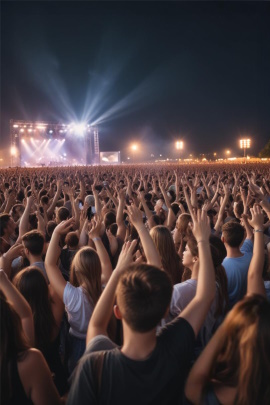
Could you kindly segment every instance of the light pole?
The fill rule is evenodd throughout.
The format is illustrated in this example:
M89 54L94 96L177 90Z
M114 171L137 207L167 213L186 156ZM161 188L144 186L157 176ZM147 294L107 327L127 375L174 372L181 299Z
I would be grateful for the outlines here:
M251 143L250 139L241 139L240 142L240 148L244 150L244 159L246 156L246 149L249 149L251 144Z
M132 158L134 164L135 161L135 153L136 153L138 149L138 145L136 144L132 144L131 146L132 154Z
M177 141L176 144L176 148L178 152L179 150L179 156L181 156L181 152L183 151L183 147L184 147L183 141Z

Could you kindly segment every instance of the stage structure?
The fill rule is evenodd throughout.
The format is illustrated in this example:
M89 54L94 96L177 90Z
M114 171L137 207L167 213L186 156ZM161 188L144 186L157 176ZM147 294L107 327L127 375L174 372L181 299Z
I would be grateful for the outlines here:
M92 165L99 164L99 139L98 128L85 123L75 123L65 124L61 123L35 122L10 120L11 162L11 167L20 166L26 167L49 166Z

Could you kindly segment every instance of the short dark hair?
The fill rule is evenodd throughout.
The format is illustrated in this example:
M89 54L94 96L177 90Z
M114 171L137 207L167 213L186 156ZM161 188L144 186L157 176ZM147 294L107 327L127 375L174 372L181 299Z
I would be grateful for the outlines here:
M42 233L36 230L31 230L33 231L28 232L22 237L22 241L24 244L25 248L27 248L31 254L36 255L41 255L43 250L44 244L44 237Z
M11 217L9 214L8 214L5 213L0 215L0 235L1 237L4 236L4 231L6 228Z
M235 221L230 221L225 224L224 224L222 228L222 232L224 239L225 243L227 243L230 247L234 247L236 248L240 246L244 238L245 232L245 230L243 226L239 223Z
M68 219L70 215L70 213L68 209L69 208L64 207L60 207L58 210L57 214L60 221L62 221Z
M121 276L117 287L116 294L117 302L123 318L132 330L137 331L142 333L147 332L155 328L165 314L170 303L172 292L172 284L167 273L154 266L146 264L131 265Z
M65 242L68 247L73 248L77 247L79 242L79 238L76 232L72 231L67 234L65 238Z

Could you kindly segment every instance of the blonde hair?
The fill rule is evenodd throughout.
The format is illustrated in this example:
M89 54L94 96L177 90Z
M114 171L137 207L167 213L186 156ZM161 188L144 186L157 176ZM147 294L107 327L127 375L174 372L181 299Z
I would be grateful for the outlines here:
M89 247L83 247L76 253L72 261L71 268L70 281L73 286L78 287L83 284L86 291L91 302L95 305L100 297L102 291L101 278L101 263L98 255L96 251Z

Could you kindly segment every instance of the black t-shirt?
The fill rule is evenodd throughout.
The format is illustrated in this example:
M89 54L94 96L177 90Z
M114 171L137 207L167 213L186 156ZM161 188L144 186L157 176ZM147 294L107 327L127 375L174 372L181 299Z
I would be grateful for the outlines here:
M190 367L190 363L192 358L195 338L193 329L185 319L178 318L165 326L157 338L157 343L155 349L147 359L142 361L133 360L126 357L118 348L107 351L104 359L102 371L102 376L99 399L97 398L99 389L96 385L98 380L95 375L96 367L94 362L96 357L92 354L85 355L80 362L68 399L67 404L72 405L78 404L82 405L97 404L126 404L130 405L135 404L181 404L183 395L185 380ZM109 341L104 339L106 343Z

